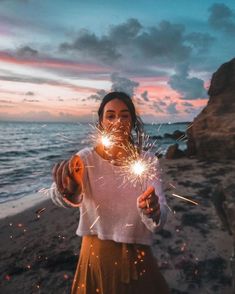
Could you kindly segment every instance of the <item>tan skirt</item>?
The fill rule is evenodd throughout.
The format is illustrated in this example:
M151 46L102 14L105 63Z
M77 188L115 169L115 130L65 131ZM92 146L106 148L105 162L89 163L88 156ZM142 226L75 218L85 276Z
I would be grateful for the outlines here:
M149 246L133 244L118 243L111 240L101 240L96 237L98 236L84 236L82 242L81 251L72 286L71 294L94 294L98 293L103 294L141 294L145 293L152 294L165 294L170 293L169 289L164 278L160 272L155 258Z

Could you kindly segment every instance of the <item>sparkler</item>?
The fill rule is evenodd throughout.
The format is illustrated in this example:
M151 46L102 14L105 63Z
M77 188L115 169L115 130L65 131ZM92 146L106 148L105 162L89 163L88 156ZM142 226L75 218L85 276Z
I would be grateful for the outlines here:
M158 159L159 158L155 157L148 156L148 152L144 153L140 153L137 148L130 143L126 144L128 145L122 145L122 147L126 152L129 156L127 158L121 159L121 175L122 173L124 179L124 183L126 182L130 182L134 187L138 184L140 184L141 188L142 191L144 187L144 184L146 184L148 180L152 180L157 177L157 167Z
M114 132L110 132L103 130L96 126L90 124L93 130L93 132L90 137L92 142L93 142L93 145L102 144L105 148L109 149L110 148L114 145L115 139L113 133Z

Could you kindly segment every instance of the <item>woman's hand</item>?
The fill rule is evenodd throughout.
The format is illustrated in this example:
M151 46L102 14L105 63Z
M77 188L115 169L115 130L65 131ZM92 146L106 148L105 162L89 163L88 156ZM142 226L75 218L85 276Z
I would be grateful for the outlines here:
M61 195L66 198L76 203L77 198L78 198L82 191L82 185L84 170L84 166L83 162L79 156L75 154L70 160L64 161L61 162L55 165L52 171L53 178L57 186L57 188Z
M159 222L160 218L160 210L159 197L155 194L155 190L154 187L150 186L149 186L145 192L139 196L137 201L138 205L138 207L142 209L144 214L151 218L157 223Z

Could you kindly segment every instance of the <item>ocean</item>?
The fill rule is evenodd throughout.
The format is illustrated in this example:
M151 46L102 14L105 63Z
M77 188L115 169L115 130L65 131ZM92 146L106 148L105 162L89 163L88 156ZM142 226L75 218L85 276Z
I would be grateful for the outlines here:
M0 203L11 201L36 193L44 188L49 188L52 182L51 171L55 163L69 158L78 151L83 148L92 144L91 135L95 131L89 123L53 123L19 122L0 122L0 161L1 165L0 170ZM174 139L164 137L164 134L168 133L172 134L176 130L185 131L189 123L172 123L170 124L145 124L145 131L150 137L149 142L153 142L152 136L160 136L163 138L158 138L155 142L155 146L153 151L160 150L164 155L169 145L175 143ZM186 148L184 140L178 142L182 150Z

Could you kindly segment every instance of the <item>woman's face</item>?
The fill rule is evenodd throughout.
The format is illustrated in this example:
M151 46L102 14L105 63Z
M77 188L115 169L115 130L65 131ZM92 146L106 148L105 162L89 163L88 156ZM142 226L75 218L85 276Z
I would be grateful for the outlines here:
M119 139L129 138L131 132L132 126L132 120L130 112L128 108L124 102L118 99L113 99L106 104L104 108L102 122L101 120L101 124L104 129L104 130L112 132L112 136L113 135Z

